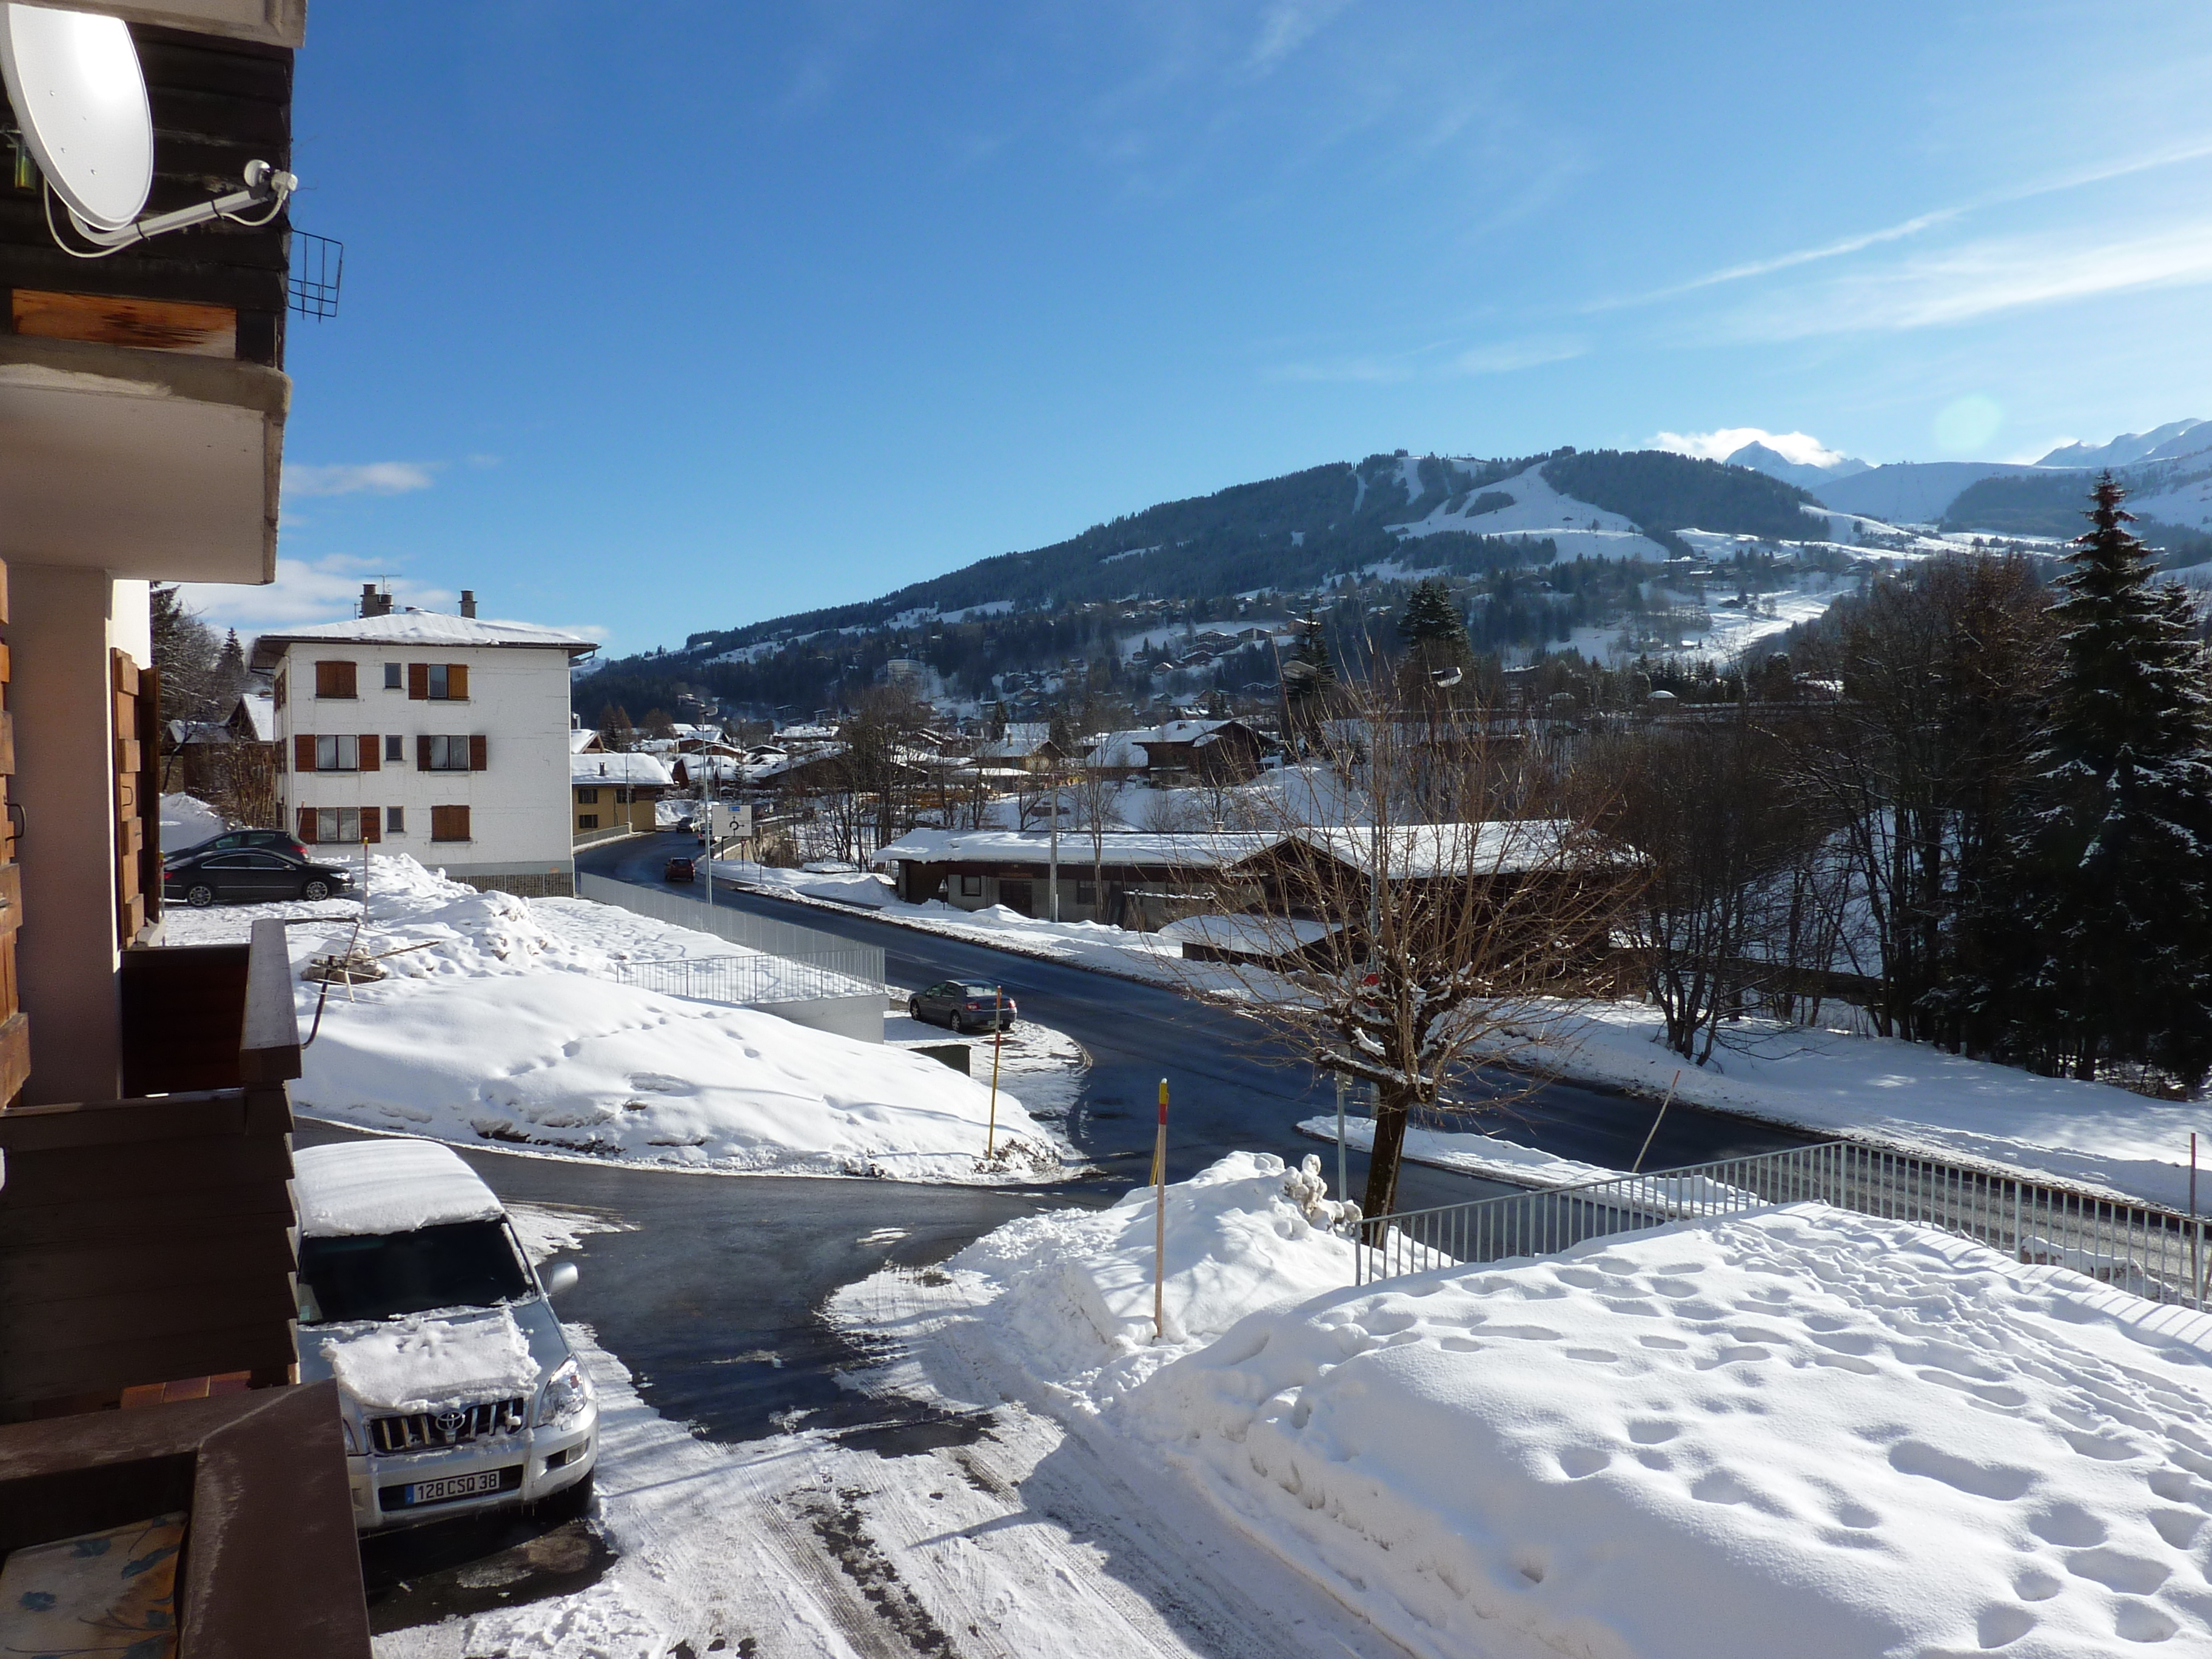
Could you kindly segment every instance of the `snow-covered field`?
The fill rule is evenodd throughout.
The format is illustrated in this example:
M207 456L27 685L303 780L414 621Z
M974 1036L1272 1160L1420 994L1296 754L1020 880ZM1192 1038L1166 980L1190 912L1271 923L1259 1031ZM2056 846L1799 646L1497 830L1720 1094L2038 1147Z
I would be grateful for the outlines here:
M1060 1212L1009 1224L929 1275L884 1274L842 1297L837 1316L908 1344L909 1384L964 1405L1004 1393L1053 1414L1109 1465L1171 1471L1212 1506L1211 1521L1183 1541L1196 1557L1224 1527L1267 1550L1424 1659L1642 1659L2004 1653L2082 1659L2171 1640L2177 1654L2212 1644L2212 1318L2147 1304L2058 1267L2025 1267L1945 1235L1808 1205L1596 1241L1554 1258L1441 1269L1379 1287L1350 1288L1351 1257L1304 1178L1265 1157L1237 1154L1169 1192L1167 1340L1152 1340L1152 1195L1140 1190L1103 1213Z
M718 1172L864 1176L935 1182L998 1182L1054 1178L1073 1168L1072 1154L1058 1134L1030 1117L1019 1096L1030 1084L1056 1097L1080 1052L1048 1037L1019 1045L1022 1060L997 1102L995 1157L983 1158L992 1103L988 1085L900 1047L863 1043L799 1027L765 1012L659 994L609 977L622 960L746 954L724 940L582 899L525 900L449 882L405 857L374 859L359 951L379 957L390 978L350 988L301 981L295 989L302 1031L314 1030L292 1098L302 1114L362 1127L563 1156ZM276 914L313 918L288 933L295 966L354 944L357 904L336 901L171 912L173 945L244 939L253 919Z

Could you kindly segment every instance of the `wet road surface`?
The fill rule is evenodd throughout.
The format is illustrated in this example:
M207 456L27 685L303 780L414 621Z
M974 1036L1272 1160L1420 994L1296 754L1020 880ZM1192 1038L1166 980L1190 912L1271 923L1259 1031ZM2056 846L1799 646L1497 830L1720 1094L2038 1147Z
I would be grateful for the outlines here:
M1027 1017L1068 1032L1091 1061L1062 1128L1092 1165L1083 1178L1048 1187L985 1188L677 1173L462 1147L461 1153L504 1200L592 1211L623 1230L592 1233L562 1257L579 1263L580 1281L559 1304L562 1319L583 1324L634 1374L648 1404L706 1437L734 1444L805 1426L890 1455L974 1435L975 1426L842 1386L840 1376L875 1358L822 1317L831 1295L890 1264L926 1267L1011 1218L1050 1207L1106 1206L1146 1175L1152 1146L1155 1088L1164 1075L1172 1090L1169 1175L1181 1180L1233 1149L1273 1151L1291 1162L1318 1151L1333 1184L1334 1150L1295 1133L1298 1119L1334 1109L1334 1091L1252 1021L1158 987L1025 957L838 910L799 906L717 884L715 902L884 948L890 981L904 988L970 975L1003 983ZM443 1522L371 1538L362 1549L374 1626L383 1631L577 1589L598 1577L610 1559L573 1502L539 1512ZM1655 1103L1608 1091L1553 1083L1479 1126L1565 1157L1625 1168L1651 1127ZM1645 1164L1658 1169L1802 1143L1808 1138L1677 1104L1668 1112ZM695 848L688 835L641 837L580 854L578 868L698 897L659 878L667 857ZM1454 1202L1515 1189L1411 1164L1401 1174L1401 1208ZM301 1121L298 1145L349 1138L358 1132ZM1352 1191L1364 1183L1365 1158L1349 1158Z

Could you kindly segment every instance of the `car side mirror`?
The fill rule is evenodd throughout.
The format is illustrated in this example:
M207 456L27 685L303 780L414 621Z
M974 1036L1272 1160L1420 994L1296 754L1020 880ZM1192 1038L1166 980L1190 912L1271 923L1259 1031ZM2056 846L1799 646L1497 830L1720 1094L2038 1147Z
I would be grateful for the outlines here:
M555 1264L541 1273L540 1279L545 1296L550 1298L561 1296L576 1285L580 1277L578 1267L571 1262L562 1261Z

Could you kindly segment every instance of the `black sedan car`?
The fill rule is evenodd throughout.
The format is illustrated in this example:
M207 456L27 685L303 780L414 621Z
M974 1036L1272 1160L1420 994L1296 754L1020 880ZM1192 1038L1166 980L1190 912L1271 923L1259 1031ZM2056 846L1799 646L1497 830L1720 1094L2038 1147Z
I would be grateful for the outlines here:
M302 862L310 859L307 847L289 831L278 829L251 828L228 831L186 848L164 853L164 862L173 864L226 850L253 848L275 851Z
M910 994L908 1012L915 1020L945 1024L957 1031L1012 1029L1018 1012L1015 1001L996 985L978 981L945 981Z
M291 856L266 848L233 848L186 855L167 864L164 872L164 896L169 901L201 908L217 902L251 902L294 899L319 900L349 895L352 882L345 869Z

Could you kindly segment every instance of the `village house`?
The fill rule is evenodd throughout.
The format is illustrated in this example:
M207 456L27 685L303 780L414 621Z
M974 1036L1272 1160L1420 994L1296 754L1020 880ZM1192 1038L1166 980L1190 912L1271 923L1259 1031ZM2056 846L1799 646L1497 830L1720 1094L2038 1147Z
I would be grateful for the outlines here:
M641 752L624 754L580 750L569 757L574 815L573 835L578 843L605 837L611 832L649 833L657 828L658 801L675 786L669 771L659 757Z
M1258 896L1256 886L1226 877L1228 866L1259 850L1272 838L1251 833L1186 834L1105 831L1095 856L1088 832L1063 830L1058 841L1059 920L1098 921L1136 931L1154 931L1171 921L1202 912L1244 909ZM876 863L896 869L897 896L909 903L941 900L957 908L975 911L999 904L1025 916L1047 917L1052 861L1049 838L1042 832L915 830L875 854Z
M361 617L264 635L255 643L253 666L271 672L283 774L283 819L304 842L331 850L384 844L471 884L534 897L574 893L569 763L569 663L597 648L593 643L540 627L478 620L472 594L464 593L461 615L390 610L390 599L365 588Z

